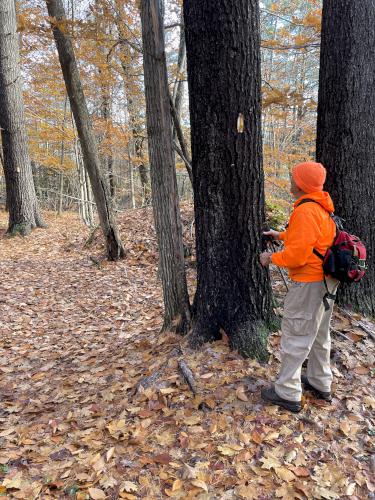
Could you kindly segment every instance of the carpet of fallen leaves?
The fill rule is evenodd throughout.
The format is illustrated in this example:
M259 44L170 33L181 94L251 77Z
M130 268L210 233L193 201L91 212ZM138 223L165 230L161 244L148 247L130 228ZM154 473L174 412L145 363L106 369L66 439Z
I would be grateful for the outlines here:
M91 246L86 244L89 232L74 215L46 215L50 229L35 231L26 239L5 237L6 213L0 213L0 331L0 496L7 498L36 499L64 498L89 499L239 499L357 499L374 498L374 341L344 317L335 313L334 328L342 334L333 335L334 400L331 405L315 400L307 392L303 411L297 415L263 404L260 398L260 388L277 375L280 333L270 336L270 362L263 366L230 351L225 340L206 345L199 353L189 350L184 340L173 333L160 333L162 322L162 298L157 273L157 255L150 208L128 212L120 217L121 233L128 252L127 259L119 263L99 262L104 250L99 233ZM179 372L178 359L183 359L193 371L198 391L194 396ZM191 209L185 207L184 216L187 240L190 236ZM194 289L194 262L190 257L187 262L190 287ZM274 274L275 292L281 301L284 293L279 276Z

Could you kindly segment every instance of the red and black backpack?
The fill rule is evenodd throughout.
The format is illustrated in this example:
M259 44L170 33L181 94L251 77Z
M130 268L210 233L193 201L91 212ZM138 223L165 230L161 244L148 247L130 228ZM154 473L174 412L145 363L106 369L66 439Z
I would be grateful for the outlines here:
M358 237L347 232L343 229L342 220L331 212L330 215L336 226L336 234L332 244L323 255L314 248L312 252L321 259L323 264L323 269L325 276L330 276L342 283L351 283L360 281L365 274L366 268L366 248L364 244ZM308 202L313 202L323 206L313 199L304 198L298 205ZM327 288L327 298L335 299L334 295L329 293Z

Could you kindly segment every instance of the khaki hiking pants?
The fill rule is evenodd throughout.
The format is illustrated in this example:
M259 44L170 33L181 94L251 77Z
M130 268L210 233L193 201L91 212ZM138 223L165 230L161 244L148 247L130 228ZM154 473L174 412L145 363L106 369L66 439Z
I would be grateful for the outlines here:
M275 384L275 391L282 398L292 401L300 401L302 396L301 381L301 369L303 363L308 356L307 377L311 385L321 391L327 392L331 391L332 375L330 367L330 352L331 342L329 328L333 307L333 301L329 300L330 309L326 311L323 302L326 289L323 281L319 282L293 282L285 298L281 342L281 367L278 378ZM338 285L338 281L326 277L327 287L331 293L335 293Z

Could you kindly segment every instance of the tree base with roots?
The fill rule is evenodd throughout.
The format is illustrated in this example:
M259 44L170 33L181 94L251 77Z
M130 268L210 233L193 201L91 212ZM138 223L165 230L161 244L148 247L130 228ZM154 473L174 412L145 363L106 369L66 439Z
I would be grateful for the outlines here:
M17 236L21 236L24 237L29 235L33 229L37 228L46 229L48 226L40 219L38 222L34 223L29 222L15 223L11 223L7 231L7 235L11 237Z
M225 327L214 322L204 321L196 321L189 339L189 344L191 348L198 349L205 343L223 339L223 332L228 338L230 348L237 351L244 357L256 359L261 362L267 361L269 357L267 346L267 340L270 329L265 321L248 319L243 321L233 321Z

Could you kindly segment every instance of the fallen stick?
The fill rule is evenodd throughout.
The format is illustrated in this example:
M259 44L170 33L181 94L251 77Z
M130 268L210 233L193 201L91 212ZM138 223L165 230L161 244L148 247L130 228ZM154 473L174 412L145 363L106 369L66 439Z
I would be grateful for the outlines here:
M147 389L155 383L157 379L161 376L165 366L165 363L161 368L157 370L150 375L142 377L140 381L136 384L134 393L138 393L139 392L141 385L143 389Z
M196 395L198 391L197 392L196 383L193 374L191 370L188 366L184 360L178 360L178 366L186 381L194 395Z
M341 332L331 328L330 332L331 331L334 334L339 336L345 339L346 340L353 342L354 342L351 338Z
M362 329L366 333L375 341L375 333L371 330L361 321L356 320L350 312L338 306L338 310L345 315L352 321L353 325L358 327Z

